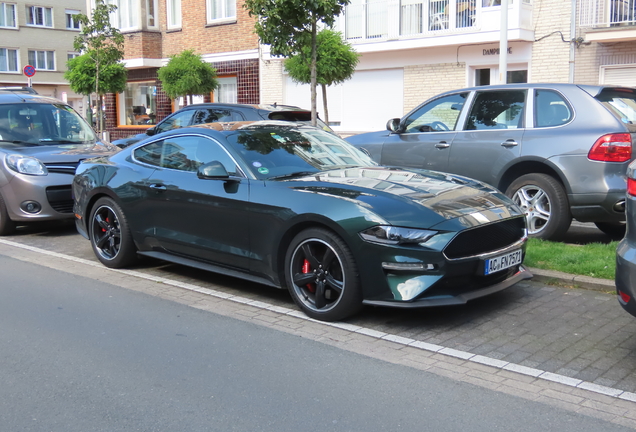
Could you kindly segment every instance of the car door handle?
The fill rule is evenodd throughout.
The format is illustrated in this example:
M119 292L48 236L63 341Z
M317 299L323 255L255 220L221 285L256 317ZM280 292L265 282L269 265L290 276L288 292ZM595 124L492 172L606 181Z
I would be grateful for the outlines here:
M442 149L450 147L450 146L451 145L444 141L441 141L434 146L437 148Z
M510 139L501 143L502 146L507 148L517 146L518 144L514 139Z
M149 188L159 191L163 191L167 190L166 186L161 184L158 184L154 183L156 184L151 184L150 183Z

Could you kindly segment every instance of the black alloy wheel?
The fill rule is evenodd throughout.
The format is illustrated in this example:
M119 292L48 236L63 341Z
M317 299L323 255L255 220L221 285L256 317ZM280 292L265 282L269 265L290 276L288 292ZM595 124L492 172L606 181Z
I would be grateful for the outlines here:
M16 225L14 221L10 219L6 205L2 195L0 195L0 236L4 236L12 234L15 231Z
M549 240L560 240L567 232L572 220L569 208L569 204L566 193L561 183L551 176L544 174L527 174L516 179L506 190L506 195L512 199L526 214L529 236Z
M96 256L103 265L112 268L120 268L125 267L133 263L137 258L135 246L130 233L126 219L120 207L111 198L103 197L96 202L90 215L88 228L91 244Z
M285 263L285 277L288 288L296 304L311 318L326 321L334 321L343 319L352 315L359 311L362 306L362 298L358 271L353 256L344 241L330 231L319 228L311 228L301 232L293 239L287 251Z

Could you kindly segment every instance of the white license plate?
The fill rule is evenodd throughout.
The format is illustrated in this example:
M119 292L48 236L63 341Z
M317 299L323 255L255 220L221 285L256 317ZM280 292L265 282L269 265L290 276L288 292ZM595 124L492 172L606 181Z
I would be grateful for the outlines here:
M522 250L520 249L512 252L508 253L486 260L485 263L484 274L487 275L512 267L522 263Z

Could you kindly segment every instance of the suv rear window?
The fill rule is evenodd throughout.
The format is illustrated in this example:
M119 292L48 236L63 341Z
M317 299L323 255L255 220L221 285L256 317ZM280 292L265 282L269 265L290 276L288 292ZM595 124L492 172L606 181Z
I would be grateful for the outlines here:
M632 124L636 124L636 91L629 89L605 89L595 97L599 101L624 123Z

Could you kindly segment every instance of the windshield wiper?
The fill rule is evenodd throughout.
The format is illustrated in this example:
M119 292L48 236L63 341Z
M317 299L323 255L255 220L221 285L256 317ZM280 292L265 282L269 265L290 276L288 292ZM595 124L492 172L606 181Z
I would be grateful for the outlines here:
M39 139L40 144L41 143L46 143L67 144L81 144L85 142L81 141L75 141L63 139L56 139L46 138L44 139Z
M25 141L17 140L10 140L0 139L0 142L8 142L14 144L20 144L30 146L37 146L38 144L33 143Z
M289 178L315 174L319 174L321 172L319 171L296 171L298 172L294 172L277 176L271 177L269 177L270 180L273 179Z

